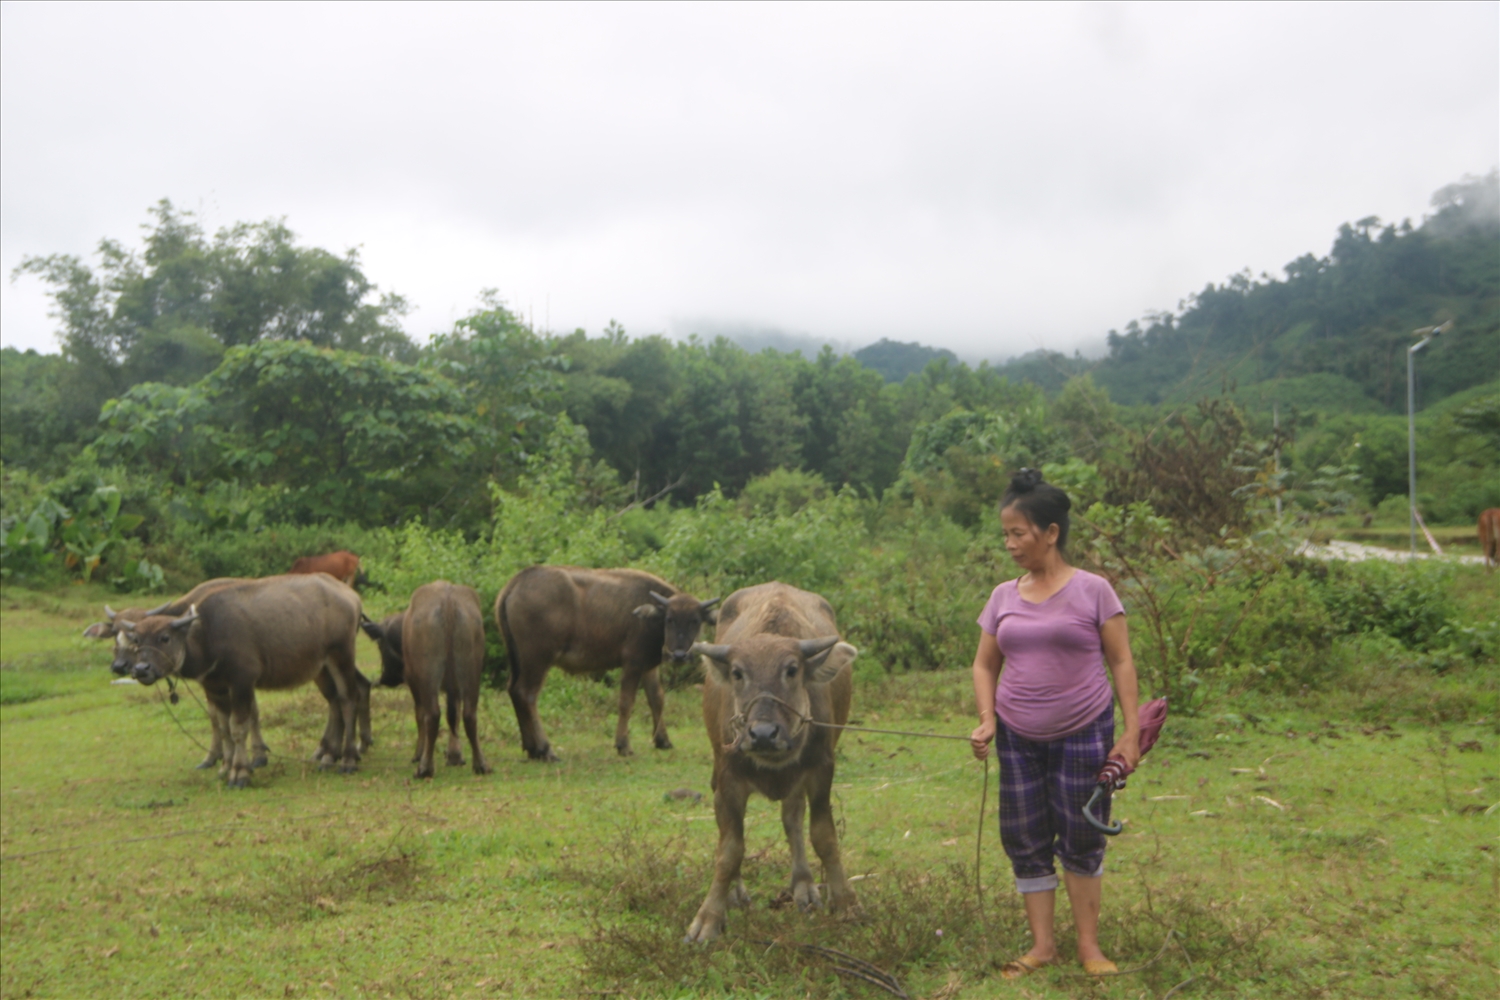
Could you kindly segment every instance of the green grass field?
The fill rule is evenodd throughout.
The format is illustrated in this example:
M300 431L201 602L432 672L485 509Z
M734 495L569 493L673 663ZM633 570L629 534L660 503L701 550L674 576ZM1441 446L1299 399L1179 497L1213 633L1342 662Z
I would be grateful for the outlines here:
M80 587L61 594L6 593L0 630L0 990L4 997L642 996L887 997L798 944L839 948L898 977L912 997L1163 997L1316 997L1491 996L1500 964L1500 773L1493 675L1442 679L1424 717L1422 685L1396 688L1410 708L1392 725L1377 686L1307 695L1298 705L1241 695L1192 718L1176 717L1115 808L1129 823L1108 854L1103 945L1130 975L1094 983L1067 964L1011 984L995 968L1029 945L992 816L983 829L982 905L975 895L973 864L982 772L962 744L850 733L841 745L836 805L845 857L864 906L860 920L801 914L778 900L789 866L775 806L751 802L746 871L753 907L731 912L728 935L705 949L678 943L707 886L716 833L707 794L710 753L692 687L669 694L668 723L678 749L621 759L613 752L613 688L553 673L541 709L564 762L550 767L523 762L507 697L486 690L481 735L495 773L478 779L466 768L445 768L429 783L410 778L414 727L405 690L374 692L375 746L355 776L319 772L306 763L326 716L316 690L262 696L262 718L273 761L246 791L228 792L212 771L194 771L209 725L191 695L170 712L162 690L110 685L108 645L77 638L106 595ZM860 681L853 716L872 726L963 734L973 725L966 670ZM643 699L634 722L635 746L650 747ZM377 674L375 646L361 639L361 667ZM680 787L706 794L702 802L666 796Z

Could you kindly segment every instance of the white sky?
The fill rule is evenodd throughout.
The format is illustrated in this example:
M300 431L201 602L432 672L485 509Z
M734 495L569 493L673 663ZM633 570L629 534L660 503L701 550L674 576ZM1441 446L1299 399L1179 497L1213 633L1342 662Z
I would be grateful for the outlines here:
M1244 267L1275 272L1302 252L1326 253L1339 223L1370 215L1420 218L1436 188L1500 162L1500 4L875 5L84 5L0 4L0 263L7 276L26 254L89 253L103 236L133 240L156 199L199 211L208 228L282 215L306 244L361 251L367 276L417 307L405 325L417 337L448 327L490 285L542 327L598 331L613 317L635 334L774 327L859 347L883 336L947 347L968 358L1002 358L1040 347L1098 352L1104 332ZM6 346L56 349L43 286L29 277L2 283L0 338Z

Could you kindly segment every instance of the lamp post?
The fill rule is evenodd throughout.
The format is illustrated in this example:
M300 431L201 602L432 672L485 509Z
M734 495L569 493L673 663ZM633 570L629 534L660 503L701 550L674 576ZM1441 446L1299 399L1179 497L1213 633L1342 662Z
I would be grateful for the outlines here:
M1414 360L1416 353L1422 349L1433 339L1452 328L1452 319L1439 326L1419 328L1412 335L1423 338L1408 349L1408 414L1409 448L1409 510L1410 552L1414 557L1416 550L1417 510L1416 483L1415 424Z

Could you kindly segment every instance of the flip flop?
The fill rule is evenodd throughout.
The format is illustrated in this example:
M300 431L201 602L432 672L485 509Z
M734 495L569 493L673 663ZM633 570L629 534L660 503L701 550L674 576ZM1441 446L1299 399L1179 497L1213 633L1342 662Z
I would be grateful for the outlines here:
M1005 964L1000 970L1000 976L1006 980L1017 979L1037 971L1052 963L1032 958L1027 955L1023 955L1018 958Z
M1086 960L1082 962L1085 974L1095 976L1117 975L1119 971L1117 966L1114 962L1106 959Z

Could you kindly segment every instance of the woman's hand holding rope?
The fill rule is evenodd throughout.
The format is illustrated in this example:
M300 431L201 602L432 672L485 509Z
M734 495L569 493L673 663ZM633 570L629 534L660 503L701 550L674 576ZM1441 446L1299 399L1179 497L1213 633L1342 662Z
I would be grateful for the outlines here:
M996 731L996 720L992 714L983 718L980 725L973 730L969 738L972 752L975 758L982 761L987 760L989 752L989 745L994 738Z

